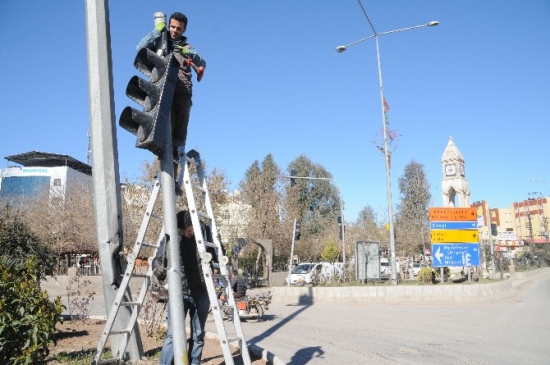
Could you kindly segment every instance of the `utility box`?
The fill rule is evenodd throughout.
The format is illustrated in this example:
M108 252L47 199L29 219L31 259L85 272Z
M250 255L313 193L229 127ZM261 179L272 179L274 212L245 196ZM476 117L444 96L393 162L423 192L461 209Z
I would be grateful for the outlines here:
M356 280L358 281L381 280L380 265L380 242L366 241L356 241L356 247L355 256L356 260L355 264L356 272Z

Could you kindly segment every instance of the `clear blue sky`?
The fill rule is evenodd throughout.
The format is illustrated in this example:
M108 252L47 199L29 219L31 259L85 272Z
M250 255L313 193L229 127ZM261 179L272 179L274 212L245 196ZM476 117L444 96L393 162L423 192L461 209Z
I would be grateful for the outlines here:
M355 220L359 211L368 203L383 216L387 210L384 158L372 143L382 126L374 39L356 45L339 55L333 48L373 34L356 0L212 0L174 1L110 0L110 13L116 121L123 108L133 103L123 94L130 78L139 72L133 68L136 42L152 28L154 11L182 11L189 16L188 38L209 63L202 83L196 83L187 147L198 149L209 166L224 170L235 188L248 167L271 152L282 170L301 153L328 169L343 190L347 220ZM392 185L395 204L400 200L396 182L411 159L424 164L430 183L434 206L441 205L441 156L451 135L464 156L472 201L485 200L493 207L507 207L537 191L550 196L549 146L550 130L550 2L546 0L471 0L451 1L429 0L362 0L377 30L382 32L438 20L440 25L380 37L382 73L386 98L390 107L390 127L401 134L392 158ZM0 21L2 73L1 157L31 151L67 154L85 162L87 158L87 133L89 125L85 16L85 1L4 0L0 4ZM118 126L118 150L121 176L136 177L143 161L152 159L151 153L134 148L135 137ZM531 177L546 182L531 182Z

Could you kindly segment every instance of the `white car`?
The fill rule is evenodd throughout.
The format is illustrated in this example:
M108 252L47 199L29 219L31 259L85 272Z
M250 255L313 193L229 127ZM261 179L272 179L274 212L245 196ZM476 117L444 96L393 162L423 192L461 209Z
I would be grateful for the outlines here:
M290 276L290 284L294 286L302 286L306 285L311 286L321 283L329 282L343 277L344 271L344 267L342 263L334 263L323 262L319 263L301 263L292 269ZM288 285L288 276L286 277L284 285Z
M323 267L321 263L301 263L294 267L291 272L290 277L290 284L294 286L315 285L318 283L318 280ZM284 285L288 285L289 276L286 277Z

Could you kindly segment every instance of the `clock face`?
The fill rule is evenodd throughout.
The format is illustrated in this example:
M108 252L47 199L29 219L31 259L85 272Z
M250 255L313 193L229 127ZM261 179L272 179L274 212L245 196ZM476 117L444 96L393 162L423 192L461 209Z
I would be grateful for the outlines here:
M449 164L445 165L445 175L450 176L455 175L456 173L456 165L454 164Z
M465 170L464 165L462 162L460 165L460 175L464 177L465 175Z

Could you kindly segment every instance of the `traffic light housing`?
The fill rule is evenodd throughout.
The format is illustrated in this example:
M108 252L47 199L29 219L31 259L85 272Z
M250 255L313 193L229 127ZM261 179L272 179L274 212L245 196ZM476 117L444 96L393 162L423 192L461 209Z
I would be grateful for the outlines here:
M491 223L491 234L492 236L496 236L498 235L498 231L497 224L493 223Z
M296 179L295 179L292 177L290 177L290 185L291 187L296 185ZM296 170L291 170L290 175L292 176L296 176Z
M147 149L161 157L165 142L168 123L170 119L172 100L178 77L178 67L171 53L166 58L158 55L149 49L143 47L136 56L134 66L149 78L148 81L136 76L132 77L126 89L126 95L143 107L143 112L127 106L120 115L119 125L133 134L137 136L136 147Z
M295 224L295 239L296 241L300 239L301 235L301 222L297 220Z

